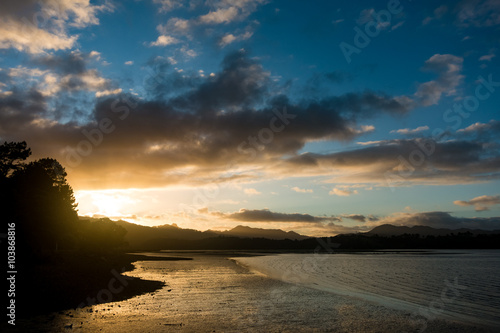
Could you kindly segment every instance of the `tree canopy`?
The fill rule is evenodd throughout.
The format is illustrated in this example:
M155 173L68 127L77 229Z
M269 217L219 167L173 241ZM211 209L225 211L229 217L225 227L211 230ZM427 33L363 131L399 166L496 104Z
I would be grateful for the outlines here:
M23 142L4 142L0 147L0 178L6 178L22 168L24 164L23 163L31 154L31 149L27 148L27 144L24 140Z
M64 168L57 160L50 158L43 158L27 163L27 159L31 154L31 150L27 146L26 142L5 142L0 147L0 208L8 223L16 222L16 228L18 248L28 258L34 256L62 251L88 250L92 248L103 251L111 249L122 245L126 231L111 221L90 224L79 220L77 212L77 205L72 188L68 183L66 178L67 174Z

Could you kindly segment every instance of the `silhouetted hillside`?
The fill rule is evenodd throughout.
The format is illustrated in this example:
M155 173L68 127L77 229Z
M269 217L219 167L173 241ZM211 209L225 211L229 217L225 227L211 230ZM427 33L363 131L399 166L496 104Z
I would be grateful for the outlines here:
M262 229L240 226L224 232L207 231L203 232L190 229L182 229L175 225L166 225L155 227L147 227L123 221L117 221L116 224L127 230L125 241L129 243L129 250L272 250L313 251L319 248L325 251L323 244L337 244L329 250L336 251L391 249L490 249L500 247L500 231L491 231L460 229L456 230L446 229L437 229L423 226L407 227L402 227L390 225L382 225L367 233L343 234L327 238L312 238L292 232L287 232L277 229Z
M156 246L151 246L154 239L157 245L162 242L160 240L170 240L191 241L197 241L210 238L229 237L252 238L263 238L273 240L283 240L287 239L294 240L300 240L309 238L294 232L287 232L277 229L264 229L239 226L227 231L219 232L209 230L204 232L192 229L183 229L174 224L170 225L169 224L153 227L143 226L121 220L114 222L118 225L124 228L127 232L125 236L125 240L129 245L129 249L144 249L159 248Z

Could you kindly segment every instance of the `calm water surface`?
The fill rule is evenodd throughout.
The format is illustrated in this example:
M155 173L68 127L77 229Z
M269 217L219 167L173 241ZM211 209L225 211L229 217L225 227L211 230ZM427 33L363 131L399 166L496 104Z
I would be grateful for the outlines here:
M416 315L427 319L442 318L500 328L500 251L467 250L458 251L402 252L379 252L375 253L318 255L304 254L286 254L271 256L244 258L237 258L238 262L266 275L278 279L336 293L358 297L383 304L387 306L410 311Z

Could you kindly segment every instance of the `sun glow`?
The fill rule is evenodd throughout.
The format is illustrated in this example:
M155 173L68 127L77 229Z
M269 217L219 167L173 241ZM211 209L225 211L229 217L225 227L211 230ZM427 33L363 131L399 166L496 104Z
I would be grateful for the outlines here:
M123 210L124 206L128 203L133 203L133 200L128 197L120 195L115 194L109 195L98 193L93 195L93 199L92 203L98 208L98 214L109 216L118 216L123 215Z
M130 213L128 208L129 208L137 203L130 195L128 195L114 191L92 191L86 192L74 193L79 205L79 213L82 215L102 215L110 217L124 216Z

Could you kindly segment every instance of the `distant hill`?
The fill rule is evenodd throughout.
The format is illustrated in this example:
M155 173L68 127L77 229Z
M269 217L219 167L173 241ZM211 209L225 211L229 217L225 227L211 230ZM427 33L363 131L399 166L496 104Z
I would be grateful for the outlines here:
M125 240L131 248L144 248L149 246L151 240L167 239L174 240L184 240L193 241L217 237L262 238L276 240L282 240L286 239L295 240L300 240L310 238L291 231L290 233L279 229L264 229L239 226L227 231L215 231L209 230L204 232L192 229L184 229L179 227L175 224L167 224L153 227L143 226L121 220L114 222L128 231L125 236Z
M310 238L307 236L301 235L295 232L291 231L287 232L280 229L270 229L254 228L240 225L230 230L225 231L221 232L215 232L224 236L236 237L247 238L262 238L278 240L290 239L291 240L300 240Z
M439 229L426 226L414 226L410 227L406 226L396 226L389 224L385 224L376 227L370 231L364 234L370 235L389 236L397 236L405 234L418 234L422 236L444 236L452 234L465 233L469 232L474 235L479 235L496 234L500 234L500 230L496 230L490 231L488 230L470 229L463 228L459 229L449 229L441 228Z

